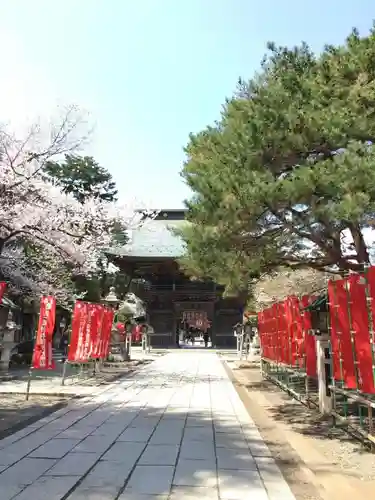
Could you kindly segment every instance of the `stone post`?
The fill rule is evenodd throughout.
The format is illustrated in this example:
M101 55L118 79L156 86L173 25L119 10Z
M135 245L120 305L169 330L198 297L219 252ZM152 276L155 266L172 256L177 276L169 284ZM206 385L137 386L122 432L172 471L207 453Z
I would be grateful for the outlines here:
M250 343L250 351L252 355L256 355L260 354L260 343L259 334L257 333L255 333L253 338L251 342Z
M328 387L330 383L329 377L331 361L329 353L329 336L316 336L315 339L316 343L317 363L318 386L319 402L319 409L322 414L330 414L332 409L332 401L331 392Z
M142 353L145 354L147 350L147 334L148 333L144 332L142 334Z
M130 361L131 359L131 350L132 334L127 332L126 334L125 347L125 361Z

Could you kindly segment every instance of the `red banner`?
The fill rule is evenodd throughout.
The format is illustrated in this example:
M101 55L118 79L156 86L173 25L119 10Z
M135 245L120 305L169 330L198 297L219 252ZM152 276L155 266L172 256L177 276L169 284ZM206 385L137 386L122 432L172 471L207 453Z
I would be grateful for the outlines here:
M54 297L50 296L43 296L41 299L38 329L33 353L32 366L35 369L46 370L55 368L55 364L53 358L52 348L54 327L55 325L56 301Z
M259 323L258 325L260 336L260 341L261 343L263 356L268 359L273 359L272 341L272 337L270 331L270 325L269 321L270 315L270 310L265 308L258 316Z
M315 337L308 332L312 329L311 316L310 311L303 311L301 315L304 340L305 358L306 356L305 367L307 376L313 377L317 377L317 365L316 344ZM315 298L306 295L302 297L301 302L302 308L308 307Z
M262 356L266 358L266 345L264 331L264 312L262 311L258 313L257 317L258 319L258 323L257 321L258 327L258 332L261 350Z
M332 364L333 378L338 381L342 379L341 375L340 360L341 356L340 347L340 338L337 332L337 324L336 315L337 307L335 295L335 288L334 281L328 281L329 317L331 332L330 341L331 339Z
M305 351L304 337L303 333L299 299L294 296L290 296L287 300L287 306L289 310L289 320L290 322L289 327L290 333L291 355L291 363L292 365L300 368L304 367Z
M87 339L88 311L88 303L81 301L76 301L73 313L72 324L72 329L69 348L68 357L68 361L80 363L88 361L90 347L87 343Z
M141 337L142 325L135 325L132 330L132 342L137 343L138 343L141 341Z
M0 304L2 300L7 286L8 285L4 282L0 282Z
M280 347L280 353L279 362L286 364L290 364L290 352L289 337L288 320L287 315L286 306L285 302L281 302L276 304L277 308L278 336L278 340Z
M93 318L91 324L91 340L92 346L91 353L91 357L96 359L101 357L102 340L102 329L105 307L99 304L92 304L93 308L92 315L93 313Z
M114 317L114 310L105 308L103 313L102 332L101 330L102 338L101 353L100 357L104 359L108 356L110 347L111 333Z
M279 334L278 311L278 304L274 304L269 310L268 308L269 314L269 319L268 321L270 333L270 337L272 348L272 359L275 361L280 361L280 347Z
M90 358L100 358L102 346L102 327L104 310L104 306L97 304L80 301L76 301L75 307L73 312L72 329L68 357L68 361L80 363L88 362Z
M370 305L371 313L373 321L372 330L374 330L375 328L375 266L373 266L369 268L367 272L368 290L370 298Z
M352 389L357 388L351 342L349 317L348 312L348 298L345 279L330 281L328 285L328 291L330 308L331 335L334 373L335 380L342 380L347 388Z
M375 393L374 382L372 368L372 356L370 340L368 315L366 303L366 292L365 287L366 283L362 275L353 275L349 277L350 289L350 304L352 327L354 334L355 349L357 361L357 369L359 389L366 393Z
M309 376L316 376L316 357L315 338L307 333L311 328L311 316L309 312L301 313L300 307L307 307L309 304L309 297L305 296L301 302L296 296L289 296L284 301L272 305L272 306L258 313L258 327L263 356L273 361L294 366L301 368L307 368Z

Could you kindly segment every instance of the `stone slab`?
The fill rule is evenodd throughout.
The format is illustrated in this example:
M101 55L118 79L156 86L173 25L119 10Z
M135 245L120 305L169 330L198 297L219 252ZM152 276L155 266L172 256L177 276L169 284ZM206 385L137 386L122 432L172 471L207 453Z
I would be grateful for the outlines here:
M77 439L52 439L42 445L32 452L29 456L33 458L61 458L74 448L80 441Z
M174 485L179 486L195 486L209 488L213 488L217 487L217 475L216 464L214 459L208 461L206 460L186 460L180 458L177 465L173 482Z
M144 451L139 461L139 465L152 465L156 466L161 465L175 465L177 460L177 456L179 451L178 445L165 445L162 444L158 445L148 445Z
M70 476L58 477L51 477L42 476L16 496L13 500L59 500L70 491L79 480L78 476L68 477Z
M217 488L205 488L193 486L191 487L183 486L179 487L174 485L169 500L219 500L219 493Z
M137 466L132 474L128 483L124 491L125 495L127 492L134 493L138 493L152 495L168 495L171 488L174 471L174 466L146 466Z
M80 477L87 473L90 468L99 460L100 456L99 454L91 453L78 453L70 452L66 456L56 463L56 465L49 470L45 475L60 476L78 476Z
M115 442L111 448L102 456L102 460L120 462L127 465L130 464L134 464L138 459L142 453L146 445L142 443Z
M220 500L269 500L265 489L258 472L257 471L241 470L219 470L218 472L219 490Z

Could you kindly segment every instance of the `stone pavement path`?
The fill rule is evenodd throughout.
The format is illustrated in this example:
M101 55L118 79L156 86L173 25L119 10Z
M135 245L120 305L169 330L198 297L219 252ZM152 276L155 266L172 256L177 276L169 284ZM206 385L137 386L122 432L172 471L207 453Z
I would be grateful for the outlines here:
M170 353L140 370L134 378L120 380L103 391L93 389L92 397L78 401L11 436L0 441L0 500L194 500L293 500L294 498L254 424L245 409L216 354L211 352L194 350Z

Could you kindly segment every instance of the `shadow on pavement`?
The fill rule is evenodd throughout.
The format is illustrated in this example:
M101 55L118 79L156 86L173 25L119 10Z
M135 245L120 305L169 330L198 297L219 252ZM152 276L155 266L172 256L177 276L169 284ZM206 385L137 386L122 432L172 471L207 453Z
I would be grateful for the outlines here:
M267 500L264 485L270 493L283 495L283 478L251 418L236 417L229 400L227 409L222 405L220 409L209 411L209 400L206 408L189 407L189 402L174 404L172 395L178 381L179 390L188 392L191 387L209 382L211 386L222 383L222 377L170 374L162 385L163 397L155 397L160 384L157 377L150 382L150 372L139 372L135 383L120 381L93 401L85 398L75 407L62 409L37 423L0 442L0 483L1 499L26 500L47 498L77 500L139 500L142 495L160 495L149 498L170 500L196 498L218 499L215 489L219 483L221 499L254 498Z

